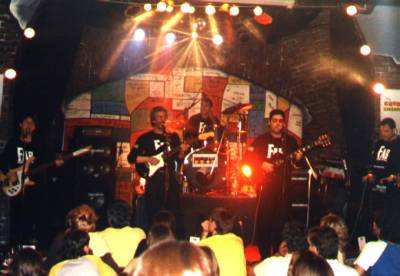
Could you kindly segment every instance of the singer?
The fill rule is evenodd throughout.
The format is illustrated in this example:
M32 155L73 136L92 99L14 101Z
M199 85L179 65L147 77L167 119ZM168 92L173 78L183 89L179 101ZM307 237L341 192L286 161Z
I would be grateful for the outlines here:
M302 154L300 151L296 152L298 146L294 138L287 134L284 111L277 109L270 111L268 122L269 131L262 135L256 138L246 153L245 160L252 165L255 170L255 175L259 190L258 195L259 195L256 219L256 227L258 235L258 243L261 255L265 258L270 255L272 249L276 251L280 239L280 235L287 217L288 202L287 198L286 185L288 179L290 167L302 158ZM295 152L294 160L287 160L284 158L293 152Z
M165 123L167 119L167 110L161 106L157 106L152 109L150 115L150 121L153 129L141 135L135 143L128 156L128 160L131 164L135 164L136 170L146 181L144 197L147 223L143 227L146 229L151 225L154 215L163 209L168 209L176 214L178 210L179 185L177 173L185 153L189 147L186 143L181 143L179 136L175 133L168 133L165 128ZM151 168L156 172L150 176Z

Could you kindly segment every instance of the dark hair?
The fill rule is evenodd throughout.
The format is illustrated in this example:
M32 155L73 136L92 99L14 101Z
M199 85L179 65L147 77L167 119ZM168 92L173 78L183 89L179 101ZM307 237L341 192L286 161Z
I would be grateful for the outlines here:
M282 236L283 240L287 243L288 250L289 252L302 251L306 249L307 247L307 243L305 235L305 228L303 224L297 221L290 221L285 224L282 232Z
M380 234L380 238L385 241L390 242L397 244L400 244L400 214L399 210L395 209L385 209L385 212L381 230Z
M18 118L18 123L20 124L25 120L28 118L31 118L34 122L36 126L37 122L37 116L35 114L27 113L25 114L24 114Z
M391 118L385 118L380 122L379 126L383 126L385 125L389 126L389 128L393 130L394 129L396 128L396 124L394 120Z
M163 224L154 224L150 229L148 234L147 241L148 247L151 247L161 242L173 240L175 240L175 236L171 229L167 225Z
M14 258L10 268L11 275L16 276L42 276L46 275L45 271L43 267L43 260L41 255L35 250L30 248L20 250Z
M66 233L62 242L61 249L61 258L64 260L77 258L86 255L86 253L83 248L89 244L89 236L87 232L79 230L75 230L77 231L71 231Z
M210 108L213 107L213 103L210 98L205 95L203 95L202 100L204 103L208 104Z
M154 126L155 117L156 113L161 112L165 112L163 113L167 114L167 110L162 106L157 106L153 108L152 109L150 113L150 121L152 126Z
M210 261L205 252L197 246L185 241L172 241L168 242L163 242L147 250L139 259L132 275L138 276L153 275L182 275L186 272L190 272L205 276L213 276L215 275L212 270Z
M292 276L301 276L305 275L310 276L334 276L332 269L326 260L320 256L316 255L309 251L306 251L302 254L301 254L294 264L291 273Z
M219 207L213 210L211 214L210 219L216 223L216 228L217 226L216 232L219 234L225 234L233 231L233 228L235 223L235 219L233 215L227 210L225 208Z
M122 228L126 226L129 226L131 221L132 215L132 210L130 206L126 202L121 200L117 200L112 203L107 210L107 212L108 222L111 227L118 228Z
M281 115L284 119L285 118L285 114L284 111L283 111L280 109L274 109L270 111L269 116L269 120L271 120L273 116L277 115Z
M346 250L347 245L349 238L348 229L346 224L344 220L339 216L335 214L331 213L328 214L321 218L320 222L320 226L323 227L329 227L333 229L336 233L338 237L339 243L339 250L344 253Z
M314 227L309 230L308 235L308 239L311 244L317 248L318 254L324 258L329 259L336 259L338 254L338 248L339 244L338 237L336 233L332 228L328 227Z
M171 229L174 234L176 234L176 220L175 215L171 212L167 210L160 210L153 218L153 225L162 224L167 226Z

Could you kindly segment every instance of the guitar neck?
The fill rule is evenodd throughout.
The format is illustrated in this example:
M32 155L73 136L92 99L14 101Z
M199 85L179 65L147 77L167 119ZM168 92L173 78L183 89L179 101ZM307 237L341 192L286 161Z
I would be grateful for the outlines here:
M44 171L51 167L56 165L56 160L54 160L52 161L47 163L41 164L34 168L29 170L27 174L27 176L31 176L33 175ZM76 156L72 153L70 154L63 155L61 158L57 159L66 161Z

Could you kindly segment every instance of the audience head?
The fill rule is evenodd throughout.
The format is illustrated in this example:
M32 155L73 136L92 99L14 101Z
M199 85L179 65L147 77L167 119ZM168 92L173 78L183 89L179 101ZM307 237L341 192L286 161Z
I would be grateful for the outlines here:
M304 225L299 222L295 221L292 221L285 224L283 229L282 234L283 241L285 241L287 245L289 253L298 251L302 251L306 249L307 247L307 243L305 235L305 229Z
M147 243L149 248L154 246L161 242L175 240L175 236L172 230L167 225L163 224L155 224L150 228L147 239Z
M153 275L195 275L210 276L215 275L212 270L212 265L208 256L201 248L186 241L172 241L161 243L147 250L139 259L132 275L136 276Z
M12 276L42 276L46 275L45 271L43 267L43 260L41 255L35 250L30 248L26 248L18 252L18 254L14 257L11 265L10 270Z
M85 204L83 204L73 209L67 214L66 219L66 226L68 230L80 230L88 232L94 231L96 227L97 216L96 215L95 211L89 206Z
M210 221L215 223L215 230L217 234L225 234L233 231L235 220L234 216L227 210L225 208L219 207L220 208L215 208L212 212L210 216Z
M165 225L171 229L174 234L176 234L176 219L173 213L169 211L165 210L161 210L154 216L153 221L153 225L161 224Z
M343 252L344 252L348 242L349 237L348 230L348 229L343 219L339 216L335 214L331 213L321 218L320 222L320 226L323 227L329 227L333 229L336 233L338 237L339 241L339 250Z
M87 232L79 230L75 230L77 231L71 231L67 233L66 234L62 242L61 251L61 256L63 260L70 259L74 259L85 255L90 253L89 244L89 235Z
M295 262L292 268L291 275L290 273L287 275L298 276L335 276L330 266L327 261L323 258L309 251L304 251L298 258Z
M200 246L200 247L206 254L210 262L211 268L210 266L212 275L218 275L220 274L218 262L214 253L211 249L210 247L206 246Z
M385 213L380 234L380 238L385 241L390 242L397 244L400 244L400 214L399 210L395 209L387 209Z
M130 226L132 215L132 210L130 206L125 201L119 200L114 202L109 206L109 207L107 211L108 221L109 225L114 228L124 228L122 227Z
M328 227L315 227L310 229L308 233L307 240L309 244L309 250L318 255L326 259L337 259L338 251L338 237L336 233L332 228Z

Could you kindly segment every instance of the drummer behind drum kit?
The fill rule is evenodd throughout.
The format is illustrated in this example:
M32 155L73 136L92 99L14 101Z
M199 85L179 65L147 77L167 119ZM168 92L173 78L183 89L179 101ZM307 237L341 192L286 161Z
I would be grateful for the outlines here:
M231 123L223 127L215 125L213 131L200 134L198 139L204 141L204 146L194 150L185 156L183 167L181 173L184 191L187 191L186 186L193 192L206 193L221 192L233 195L243 194L244 195L255 196L255 189L250 185L249 181L240 176L240 166L246 146L245 144L247 131L243 129L247 124L247 113L252 108L252 104L242 104L240 103L226 109L222 113L227 117L227 121L230 122L231 116L235 118L234 128Z

